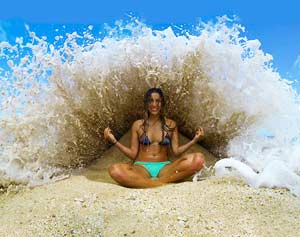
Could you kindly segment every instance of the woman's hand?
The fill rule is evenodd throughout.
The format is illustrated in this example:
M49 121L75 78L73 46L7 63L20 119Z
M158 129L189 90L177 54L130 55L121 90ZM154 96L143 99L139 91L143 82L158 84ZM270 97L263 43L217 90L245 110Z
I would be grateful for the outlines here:
M204 137L204 130L201 126L199 129L198 127L195 133L195 135L193 139L193 140L195 143L198 142L198 141L203 139Z
M104 138L110 142L114 144L117 143L117 139L115 137L112 133L112 130L108 127L104 129Z

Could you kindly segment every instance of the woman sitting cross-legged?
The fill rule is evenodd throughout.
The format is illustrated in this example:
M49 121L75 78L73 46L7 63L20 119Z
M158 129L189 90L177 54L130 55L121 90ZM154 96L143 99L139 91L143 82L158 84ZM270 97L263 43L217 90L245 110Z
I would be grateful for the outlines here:
M178 139L178 130L176 124L173 120L166 118L163 112L165 104L164 96L160 88L150 88L145 95L144 102L146 111L145 118L134 122L131 129L131 143L130 147L125 146L117 141L110 128L104 129L104 137L118 148L122 152L133 161L133 164L117 163L112 165L109 169L109 173L113 179L121 185L126 187L137 188L143 188L154 187L169 183L181 181L202 169L206 160L202 153L194 153L185 155L172 162L168 160L168 147L171 148L175 156L179 156L190 148L194 144L204 136L204 132L202 128L198 129L193 139L180 147Z

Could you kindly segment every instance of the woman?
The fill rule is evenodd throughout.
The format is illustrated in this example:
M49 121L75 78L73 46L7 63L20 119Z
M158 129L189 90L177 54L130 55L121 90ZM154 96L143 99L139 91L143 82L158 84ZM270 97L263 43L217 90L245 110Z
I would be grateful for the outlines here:
M179 156L187 150L205 135L202 128L198 129L193 139L184 145L179 146L178 137L178 130L176 124L173 120L165 118L163 113L165 104L164 96L160 88L151 88L146 92L144 100L146 113L144 119L138 120L133 123L131 131L131 146L127 147L116 140L110 128L104 129L104 137L118 148L122 152L133 161L133 165L127 164L113 164L109 169L109 173L113 179L121 185L126 187L139 188L156 187L168 183L181 181L200 170L203 166L205 161L203 154L199 153L187 154L171 163L168 159L168 147L170 146L175 156Z

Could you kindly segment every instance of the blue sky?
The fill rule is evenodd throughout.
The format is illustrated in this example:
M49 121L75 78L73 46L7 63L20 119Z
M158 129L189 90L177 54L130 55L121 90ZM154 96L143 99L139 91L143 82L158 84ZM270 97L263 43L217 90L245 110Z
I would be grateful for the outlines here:
M262 49L266 52L272 54L274 58L274 65L284 77L296 78L300 79L300 2L295 0L275 1L251 0L253 1L215 0L187 0L183 1L159 0L146 1L130 0L118 1L114 0L106 1L95 0L75 1L59 0L44 1L32 0L22 1L11 0L0 3L0 40L4 38L6 33L2 27L5 22L13 20L20 20L32 24L93 24L112 23L116 20L124 18L129 14L137 16L147 24L155 26L161 24L180 24L184 23L189 24L197 23L200 19L204 21L214 20L218 16L226 15L231 16L235 15L239 18L239 22L246 27L246 36L251 39L259 39L262 44Z

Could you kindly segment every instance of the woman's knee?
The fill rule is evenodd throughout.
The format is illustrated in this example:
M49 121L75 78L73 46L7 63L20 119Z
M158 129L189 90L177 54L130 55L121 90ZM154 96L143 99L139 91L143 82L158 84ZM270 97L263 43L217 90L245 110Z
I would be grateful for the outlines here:
M191 154L188 158L187 157L189 165L188 166L191 171L196 172L202 169L205 163L205 158L203 154L199 153L193 153L195 154Z
M126 164L114 164L109 167L109 173L112 178L119 182L125 181L127 177L127 174L126 169L128 169L128 165Z

